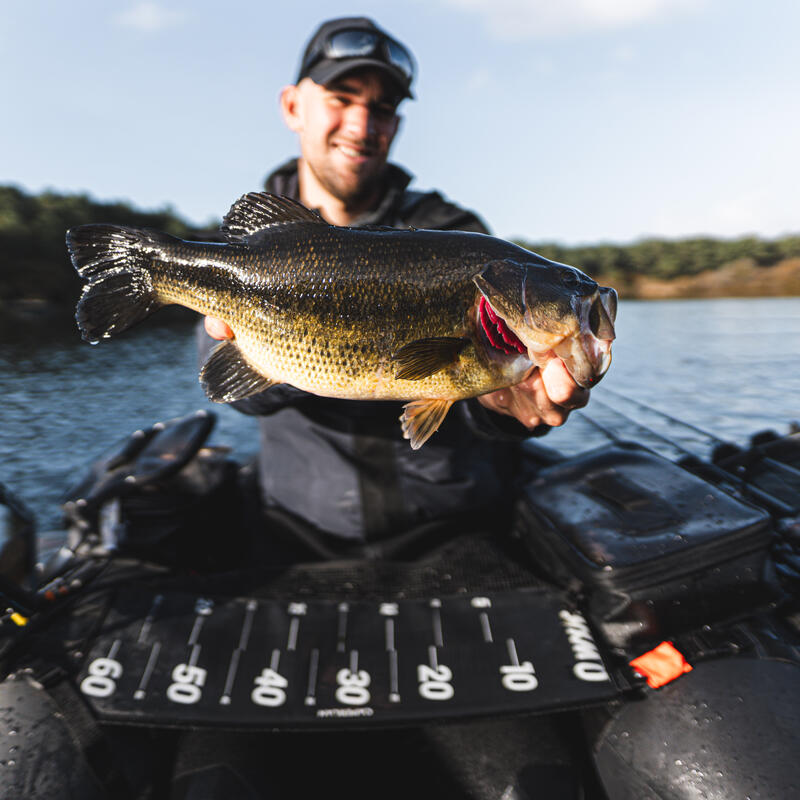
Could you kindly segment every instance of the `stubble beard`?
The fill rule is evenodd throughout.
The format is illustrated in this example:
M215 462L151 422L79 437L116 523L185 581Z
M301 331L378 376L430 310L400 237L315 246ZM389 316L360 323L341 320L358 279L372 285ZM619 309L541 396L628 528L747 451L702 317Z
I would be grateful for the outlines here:
M331 167L316 168L313 164L307 162L310 170L316 179L325 190L344 204L346 208L362 209L370 204L380 192L385 171L385 161L378 170L362 174L355 174L349 179L343 178L339 172Z

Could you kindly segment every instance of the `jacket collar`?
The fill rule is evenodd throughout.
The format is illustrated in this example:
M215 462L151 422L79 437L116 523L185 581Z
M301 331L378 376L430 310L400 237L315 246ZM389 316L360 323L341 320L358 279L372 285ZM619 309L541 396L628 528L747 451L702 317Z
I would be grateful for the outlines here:
M380 202L375 209L366 213L353 222L353 227L371 225L390 224L401 204L404 191L412 179L412 175L397 165L388 162L386 167L385 180L386 190ZM272 193L287 196L295 200L299 199L299 188L297 159L290 159L272 172L265 181L265 189Z

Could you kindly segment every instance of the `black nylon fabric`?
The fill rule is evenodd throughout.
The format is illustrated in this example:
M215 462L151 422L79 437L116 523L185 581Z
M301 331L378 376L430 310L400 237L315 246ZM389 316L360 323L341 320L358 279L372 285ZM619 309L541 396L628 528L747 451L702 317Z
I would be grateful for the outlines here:
M488 412L475 400L456 403L440 429L421 449L414 452L402 437L399 421L403 403L383 401L352 401L317 397L287 385L278 385L265 392L232 404L241 412L259 416L260 439L259 482L265 506L286 511L318 533L350 545L384 540L431 521L502 506L509 501L518 470L519 444L530 433L515 420ZM356 220L359 226L372 225L489 232L479 216L445 200L438 192L408 191L411 176L396 165L388 165L385 194L375 211ZM266 179L266 190L299 199L297 163L294 159L281 166ZM201 361L214 343L201 331Z

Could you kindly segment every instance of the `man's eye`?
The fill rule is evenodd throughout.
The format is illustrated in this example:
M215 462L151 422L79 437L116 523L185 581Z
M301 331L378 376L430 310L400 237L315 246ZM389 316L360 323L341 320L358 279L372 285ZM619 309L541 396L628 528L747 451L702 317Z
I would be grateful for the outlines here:
M387 121L393 118L395 114L395 108L392 106L386 106L382 105L380 106L373 107L372 112L376 118L385 121Z

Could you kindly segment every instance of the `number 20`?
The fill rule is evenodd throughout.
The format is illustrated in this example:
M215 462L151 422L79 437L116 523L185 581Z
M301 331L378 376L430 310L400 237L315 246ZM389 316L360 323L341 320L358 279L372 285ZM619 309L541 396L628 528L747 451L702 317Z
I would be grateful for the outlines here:
M419 693L423 698L428 700L443 701L451 699L455 693L451 682L453 676L451 671L447 666L440 664L435 668L422 663L418 668Z

